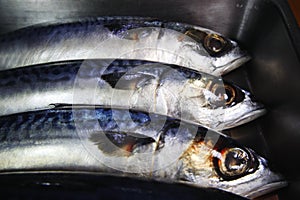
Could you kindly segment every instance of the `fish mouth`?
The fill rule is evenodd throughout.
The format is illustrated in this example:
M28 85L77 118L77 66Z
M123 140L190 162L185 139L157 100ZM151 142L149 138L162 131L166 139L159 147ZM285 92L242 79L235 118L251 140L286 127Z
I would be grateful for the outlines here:
M264 115L265 113L266 115L267 110L263 108L259 108L257 109L252 111L245 114L240 118L239 118L235 121L234 122L235 126L239 126L240 125L254 120Z
M240 125L250 122L264 115L267 111L266 109L262 107L259 107L255 110L253 110L249 112L244 114L240 117L233 121L229 121L226 125L226 129L228 129L239 126ZM217 130L225 130L224 127L217 127Z
M277 181L279 182L275 182L264 185L244 195L245 197L251 199L256 198L262 196L271 192L287 186L289 184L285 181Z
M245 63L249 61L252 58L249 55L245 54L240 57L233 60L222 67L222 70L221 75L224 75L234 70Z

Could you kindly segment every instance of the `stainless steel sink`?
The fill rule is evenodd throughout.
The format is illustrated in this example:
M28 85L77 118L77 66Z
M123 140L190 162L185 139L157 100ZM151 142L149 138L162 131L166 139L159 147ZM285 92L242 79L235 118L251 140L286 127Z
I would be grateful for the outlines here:
M229 37L238 41L252 55L252 59L249 63L225 76L224 78L233 81L252 92L256 98L263 102L269 111L267 115L249 124L227 131L230 135L238 140L243 144L252 148L269 159L271 164L289 180L289 186L278 192L279 199L293 199L300 196L297 190L300 186L300 167L297 160L300 144L300 101L300 64L299 60L300 44L300 35L299 29L287 3L285 0L162 0L98 0L80 1L62 0L44 1L26 0L22 1L14 0L8 1L0 0L0 33L8 32L26 26L43 22L78 17L112 15L149 16L167 20L185 22L200 25L222 33Z

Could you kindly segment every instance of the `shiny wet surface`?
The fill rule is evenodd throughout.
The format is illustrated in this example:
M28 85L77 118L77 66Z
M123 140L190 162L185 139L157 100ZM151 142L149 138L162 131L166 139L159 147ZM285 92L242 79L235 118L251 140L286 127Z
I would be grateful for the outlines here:
M252 148L263 156L267 157L272 165L289 180L289 187L278 192L278 198L284 200L294 198L299 195L300 180L299 165L297 161L300 139L300 107L299 103L300 97L300 90L299 77L300 73L299 58L300 43L299 30L285 0L264 1L256 0L197 0L183 1L179 0L167 1L154 0L150 1L129 0L123 1L112 0L108 1L102 0L81 1L61 0L37 2L32 0L20 1L15 0L9 1L2 0L0 4L0 34L37 23L76 17L112 15L126 15L149 16L174 21L186 22L203 26L222 33L226 36L238 41L252 56L252 60L244 66L223 77L228 80L232 80L242 87L251 91L257 99L263 102L268 110L268 114L256 121L228 131L230 135L246 146ZM155 192L164 192L155 182L153 188ZM175 187L169 191L177 191L179 187ZM171 193L176 196L177 192Z

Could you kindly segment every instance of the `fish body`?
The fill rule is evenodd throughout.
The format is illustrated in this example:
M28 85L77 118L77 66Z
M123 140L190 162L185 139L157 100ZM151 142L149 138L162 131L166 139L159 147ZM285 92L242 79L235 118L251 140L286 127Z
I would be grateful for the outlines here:
M204 73L200 73L192 70L174 65L138 60L90 60L88 61L78 61L40 65L2 71L0 74L0 90L1 94L0 103L0 111L1 115L6 115L19 112L23 112L47 107L51 104L74 104L103 105L115 107L121 107L125 109L136 109L177 118L206 126L220 130L231 128L250 121L260 116L265 113L263 105L253 100L249 93L230 83L225 82L221 79Z
M63 105L50 109L10 115L0 117L0 171L4 173L22 171L74 171L97 172L108 174L158 180L168 182L180 182L200 187L216 188L249 198L253 198L281 187L286 184L280 175L275 174L268 168L267 161L251 150L238 144L232 139L210 129L169 117L132 110L114 109L102 107L70 106Z
M236 42L232 41L213 31L197 26L182 23L161 21L152 18L136 17L99 17L97 18L91 18L74 21L68 21L50 24L38 25L18 30L14 32L6 34L0 37L0 70L8 69L49 62L82 59L114 59L118 58L129 59L140 59L161 62L183 66L217 76L231 71L250 59L249 56L238 47Z

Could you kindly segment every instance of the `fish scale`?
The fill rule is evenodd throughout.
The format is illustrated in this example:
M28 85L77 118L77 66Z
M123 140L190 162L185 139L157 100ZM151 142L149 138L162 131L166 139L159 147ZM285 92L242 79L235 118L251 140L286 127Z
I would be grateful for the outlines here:
M55 24L51 23L43 23L44 26L41 26L41 24L34 25L26 28L23 28L18 31L5 35L5 37L1 37L0 42L8 41L13 40L27 36L33 38L37 36L47 36L47 34L55 32L55 33L64 32L69 32L75 30L79 31L81 30L92 31L96 26L111 25L115 24L116 25L120 24L120 22L131 25L131 27L137 27L144 25L145 26L162 26L162 22L155 21L153 18L141 17L98 17L96 18L91 18L79 19L79 21L69 20L61 21ZM36 35L31 34L35 31ZM153 20L153 22L150 21Z
M51 137L59 138L72 137L77 135L70 136L68 131L66 134L60 134L67 130L75 130L76 128L74 116L71 109L60 109L58 105L58 109L54 109L44 110L33 112L29 112L23 115L15 114L3 117L0 117L0 134L3 142L8 139L11 142L15 141L36 140L45 139ZM114 119L110 108L98 108L94 110L83 109L82 111L76 112L76 119L77 123L82 119L84 120L82 121L89 120L96 118L103 130L108 131L114 131L118 129L118 125ZM146 124L151 120L148 114L141 112L136 112L132 111L130 114L132 122L138 126L142 126ZM46 126L53 130L60 131L57 136L55 132L48 132L44 130ZM10 132L15 132L19 134L10 134ZM55 133L52 137L49 133ZM172 120L175 122L177 120ZM39 132L44 131L46 132Z

